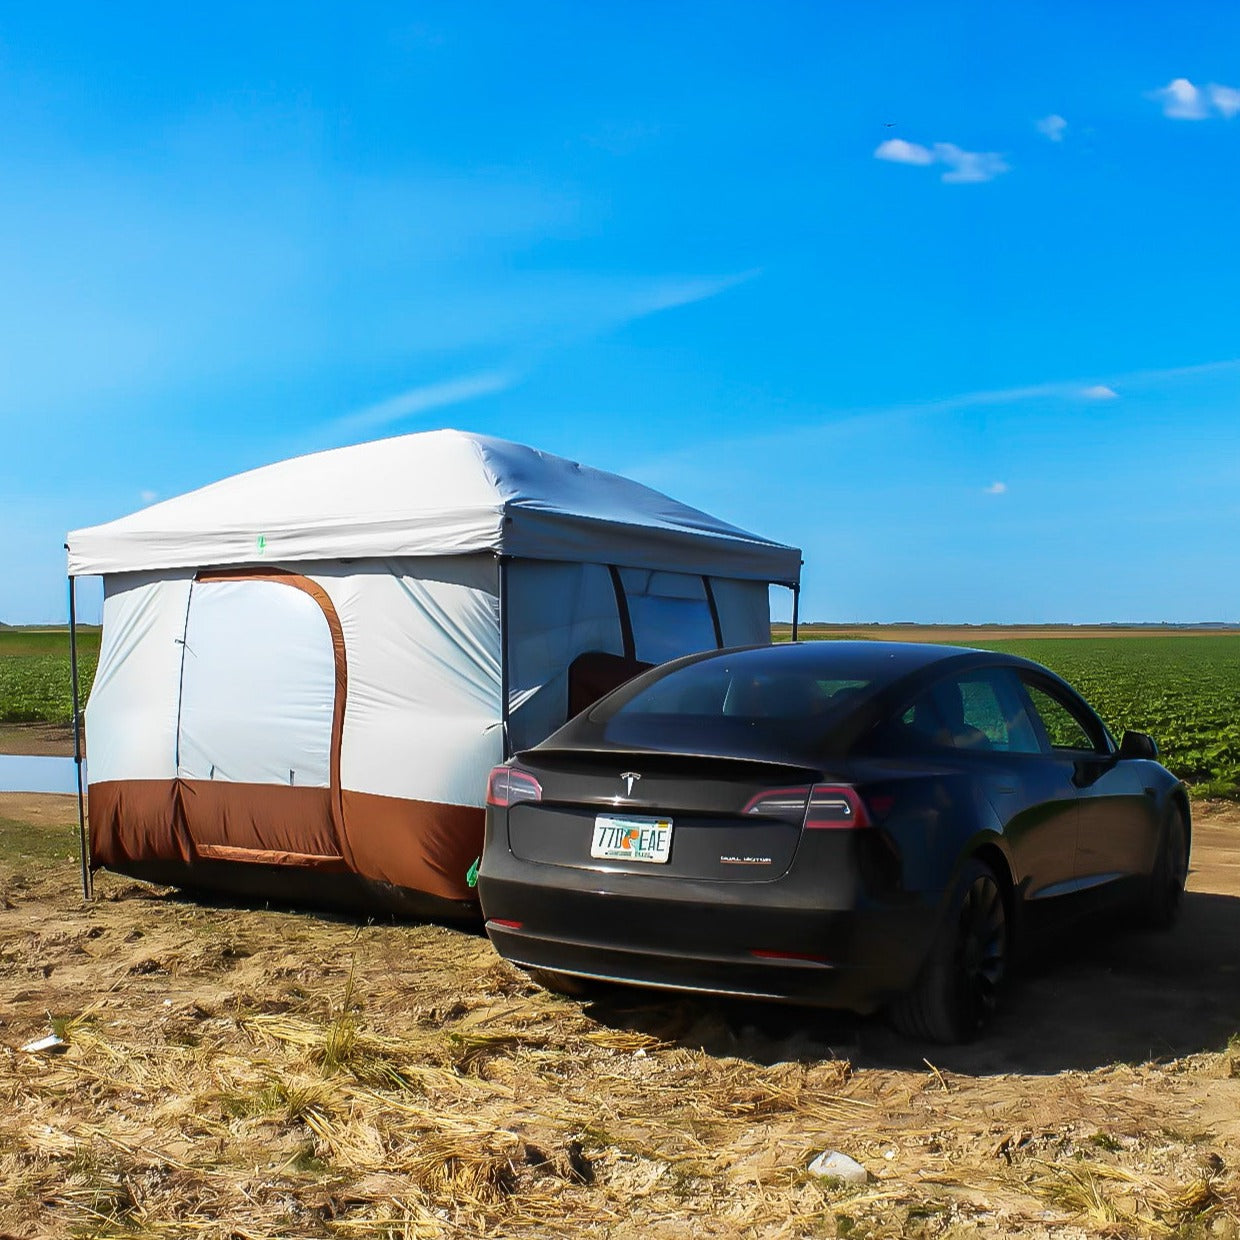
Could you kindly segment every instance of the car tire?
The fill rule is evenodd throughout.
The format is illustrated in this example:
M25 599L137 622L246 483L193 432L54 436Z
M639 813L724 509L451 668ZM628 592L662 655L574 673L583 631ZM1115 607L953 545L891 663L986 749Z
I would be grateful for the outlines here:
M1159 848L1152 874L1144 911L1144 921L1151 928L1162 930L1170 929L1177 919L1182 903L1189 862L1189 843L1187 826L1183 810L1173 802L1167 809L1160 834Z
M1003 891L992 869L973 859L965 864L952 891L943 922L913 987L890 1007L892 1022L901 1033L914 1038L948 1044L971 1040L989 1023L998 1005L1007 971L1009 938L1007 910Z

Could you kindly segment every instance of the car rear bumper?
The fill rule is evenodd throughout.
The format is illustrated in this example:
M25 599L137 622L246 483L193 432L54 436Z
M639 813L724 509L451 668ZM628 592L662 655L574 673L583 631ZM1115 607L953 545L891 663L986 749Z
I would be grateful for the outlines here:
M499 953L515 964L578 976L673 990L733 995L867 1012L879 1007L911 986L934 931L934 906L918 899L877 903L859 899L853 907L823 910L796 884L772 883L759 893L750 886L744 902L721 902L718 886L608 878L537 865L528 880L518 872L528 867L506 859L518 874L496 874L494 862L479 884L488 935Z

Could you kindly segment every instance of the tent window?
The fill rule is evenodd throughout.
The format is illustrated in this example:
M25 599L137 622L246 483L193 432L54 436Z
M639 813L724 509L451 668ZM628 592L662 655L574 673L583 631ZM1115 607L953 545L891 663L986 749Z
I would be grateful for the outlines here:
M634 654L638 660L657 664L685 654L717 648L715 625L703 578L695 575L621 567L619 571L632 623L635 647Z
M545 562L513 559L507 567L509 735L514 750L537 743L565 722L568 716L568 669L578 656L590 652L622 656L626 654L622 620L611 575L604 565Z
M711 587L719 617L724 647L766 644L770 643L770 606L768 586L766 582L737 580L716 577L711 579Z

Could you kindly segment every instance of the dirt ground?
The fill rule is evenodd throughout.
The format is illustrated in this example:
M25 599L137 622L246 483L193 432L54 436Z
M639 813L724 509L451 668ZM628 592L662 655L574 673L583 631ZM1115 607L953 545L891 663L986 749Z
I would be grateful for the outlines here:
M1091 930L1024 970L993 1033L973 1047L949 1049L905 1042L878 1020L616 992L589 1003L545 994L496 957L482 936L437 926L380 924L297 911L203 903L101 872L91 903L78 890L74 798L0 794L0 1185L0 1237L125 1236L637 1237L982 1236L1240 1237L1240 806L1196 806L1193 867L1182 923L1169 935ZM845 1151L869 1171L858 1187L809 1175L809 1159L827 1148ZM66 1044L53 1052L21 1049L53 1032Z

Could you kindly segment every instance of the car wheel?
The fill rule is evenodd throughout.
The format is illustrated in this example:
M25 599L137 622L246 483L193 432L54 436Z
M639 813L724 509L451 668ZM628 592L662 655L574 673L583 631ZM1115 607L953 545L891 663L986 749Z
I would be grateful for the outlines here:
M930 952L912 989L892 1005L891 1018L899 1031L911 1037L954 1044L971 1039L989 1022L997 1007L1008 965L1008 922L1003 892L993 871L979 861L968 862L953 891L945 917Z
M1145 911L1145 922L1153 928L1169 929L1176 921L1181 905L1188 872L1189 854L1188 834L1184 814L1178 805L1173 804L1167 809L1161 834L1158 854L1150 880L1150 886Z

